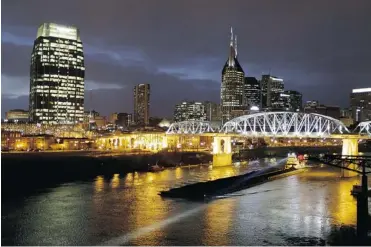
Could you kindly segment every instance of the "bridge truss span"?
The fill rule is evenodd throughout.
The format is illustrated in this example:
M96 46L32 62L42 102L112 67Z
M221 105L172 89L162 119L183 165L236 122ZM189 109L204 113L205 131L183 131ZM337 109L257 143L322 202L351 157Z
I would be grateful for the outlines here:
M371 136L371 121L367 121L363 122L359 123L359 124L356 128L355 130L359 130L359 134L362 135L366 135Z
M349 131L345 125L339 120L323 115L310 113L290 112L262 112L254 114L248 115L235 118L225 123L219 132L228 133L234 133L248 136L273 137L300 137L319 138L331 136L333 134L340 134L349 133Z
M214 131L212 127L211 126L210 122L204 121L184 121L180 122L176 122L172 124L171 124L166 133L167 134L197 134L210 133L214 133Z

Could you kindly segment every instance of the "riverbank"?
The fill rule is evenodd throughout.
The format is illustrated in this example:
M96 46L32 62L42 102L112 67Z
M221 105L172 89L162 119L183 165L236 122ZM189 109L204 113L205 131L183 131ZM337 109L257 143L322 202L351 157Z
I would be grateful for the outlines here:
M110 177L114 174L125 174L131 172L144 172L148 171L148 164L152 165L157 163L165 167L173 167L180 164L187 165L193 165L210 162L211 157L204 154L190 153L181 153L129 155L125 154L113 153L110 155L105 152L57 152L53 153L47 152L37 152L33 153L22 153L14 154L10 153L2 154L2 164L1 168L2 174L2 198L15 197L25 195L44 188L55 186L62 183L90 180L98 176L106 176Z

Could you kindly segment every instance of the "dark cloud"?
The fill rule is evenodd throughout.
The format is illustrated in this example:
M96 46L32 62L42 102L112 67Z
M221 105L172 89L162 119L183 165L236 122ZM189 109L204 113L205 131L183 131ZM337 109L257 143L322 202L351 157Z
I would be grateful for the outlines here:
M154 114L171 115L174 103L182 99L211 99L218 100L221 69L227 57L229 37L229 26L233 25L238 36L239 58L247 74L260 77L262 73L270 72L285 79L286 88L302 91L305 99L317 99L327 104L348 105L350 89L358 87L370 87L371 50L368 46L371 42L371 1L367 0L350 1L346 0L307 1L282 0L250 1L193 0L183 1L161 0L154 1L150 0L123 1L119 0L96 1L72 0L57 1L53 0L37 0L31 1L14 0L2 2L2 79L6 79L6 89L13 90L12 81L28 83L29 65L32 42L36 35L37 27L43 22L54 22L79 26L86 55L86 74L87 86L94 89L94 99L97 108L105 114L114 111L132 111L132 86L137 83L150 83L152 87L152 99L151 106ZM3 109L11 109L13 101L3 95ZM91 107L90 102L87 98L87 107Z

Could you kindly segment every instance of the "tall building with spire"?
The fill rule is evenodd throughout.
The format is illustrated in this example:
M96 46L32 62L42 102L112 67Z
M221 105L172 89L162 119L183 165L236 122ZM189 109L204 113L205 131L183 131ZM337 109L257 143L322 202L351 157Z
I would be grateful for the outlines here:
M237 56L237 35L234 36L232 26L231 28L231 33L229 51L229 56L224 66L222 71L221 94L221 108L222 122L224 123L232 119L234 116L233 111L243 111L245 103L244 100L244 72L238 61Z

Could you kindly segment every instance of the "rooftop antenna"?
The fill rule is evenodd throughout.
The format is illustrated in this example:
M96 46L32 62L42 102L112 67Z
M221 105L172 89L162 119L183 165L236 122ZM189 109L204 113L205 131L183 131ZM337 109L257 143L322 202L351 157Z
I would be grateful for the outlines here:
M233 27L231 25L230 34L231 32L230 42L230 46L234 47L232 46L234 46L233 42L234 43L233 31Z
M234 44L235 48L235 57L237 57L237 35L235 35L235 41L234 39L235 46Z

